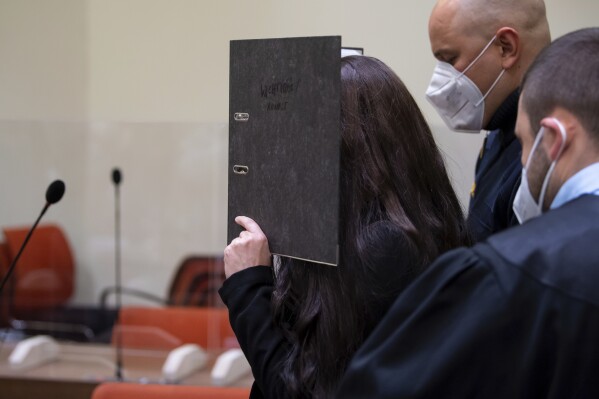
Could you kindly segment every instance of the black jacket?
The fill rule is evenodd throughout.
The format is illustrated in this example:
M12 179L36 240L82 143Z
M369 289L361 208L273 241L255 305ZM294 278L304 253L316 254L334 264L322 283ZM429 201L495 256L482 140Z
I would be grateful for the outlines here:
M251 366L255 381L249 398L284 398L288 396L283 382L279 376L280 365L286 357L290 347L282 332L274 323L271 311L271 297L274 285L272 268L258 265L236 273L226 280L219 292L229 311L230 322L242 349ZM426 266L417 255L416 249L402 231L389 222L377 222L364 232L365 245L375 255L363 284L372 289L374 295L368 316L380 320L401 291L421 273Z
M354 357L341 384L338 398L599 398L599 226L599 197L587 195L572 201L524 224L494 236L471 249L457 249L442 256L419 278L400 295L387 314Z
M480 242L492 234L518 224L517 219L512 208L514 198L520 184L522 167L521 162L521 146L514 133L518 107L519 91L515 91L506 99L493 116L486 128L490 131L480 152L476 165L475 180L469 204L468 225L475 241Z

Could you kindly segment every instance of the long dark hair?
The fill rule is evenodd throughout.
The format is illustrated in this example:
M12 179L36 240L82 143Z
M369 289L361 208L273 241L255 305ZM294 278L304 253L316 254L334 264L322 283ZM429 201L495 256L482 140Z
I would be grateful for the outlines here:
M387 235L399 232L397 246L399 250L418 255L392 266L402 276L400 285L406 285L443 251L469 243L462 211L445 169L443 161L429 128L416 103L398 76L382 62L370 57L354 56L343 58L341 64L341 113L342 117L340 259L337 268L286 258L280 260L273 295L273 308L275 319L290 343L289 355L282 366L281 376L291 397L331 397L351 357L384 313L401 287L392 287L389 291L373 286L378 265L385 255L377 252L394 251L394 247L376 245L377 241L385 241ZM386 228L372 228L381 224Z

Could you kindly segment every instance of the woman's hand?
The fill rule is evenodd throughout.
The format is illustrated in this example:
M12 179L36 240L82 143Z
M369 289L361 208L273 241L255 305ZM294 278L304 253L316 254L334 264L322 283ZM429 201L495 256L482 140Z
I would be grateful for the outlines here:
M235 218L235 222L246 229L240 233L239 237L233 239L229 245L225 248L224 253L225 273L227 278L237 272L253 266L271 266L271 255L266 237L257 223L250 218L243 216L239 216Z

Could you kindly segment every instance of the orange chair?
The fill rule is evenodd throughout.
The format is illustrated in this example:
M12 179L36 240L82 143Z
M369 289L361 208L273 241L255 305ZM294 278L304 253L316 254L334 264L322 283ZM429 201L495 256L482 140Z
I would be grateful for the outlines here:
M0 292L0 327L8 326L9 322L8 294L9 289L6 285L1 294ZM4 277L7 272L10 265L10 258L8 254L8 247L6 243L0 241L0 279Z
M111 328L116 313L92 308L67 306L74 292L75 276L75 264L70 245L62 229L55 224L38 225L31 236L5 289L7 314L7 322L15 329L25 331L32 334L37 333L49 334L59 338L88 341L94 340L98 334ZM23 227L3 229L6 245L3 250L6 261L11 262L17 254L31 227Z
M8 251L8 245L4 242L0 242L0 275L3 276L8 270L10 263L10 259Z
M230 325L227 308L185 307L164 307L160 308L146 307L126 307L121 308L118 319L118 325L113 329L112 342L117 342L117 334L121 334L120 339L124 348L162 349L169 350L186 343L195 343L204 348L230 348L239 346Z
M222 257L188 256L180 265L173 279L169 292L169 305L180 306L201 306L224 307L224 305L218 294L218 290L222 285L225 279L224 268L224 262Z
M16 315L20 315L29 311L39 309L47 309L66 304L74 292L75 271L74 262L70 246L62 230L57 225L39 225L30 238L28 245L24 250L13 273L9 289L11 293L11 311ZM3 230L6 242L6 254L12 261L18 252L29 230L29 226L21 228L7 228Z
M244 388L189 386L165 385L122 383L103 383L94 389L91 399L161 399L165 398L184 399L245 399L249 397L250 389Z
M167 299L142 290L122 287L121 294L138 297L160 305L225 307L218 294L218 290L225 280L223 257L199 256L193 255L185 258L181 263L171 282ZM116 293L116 287L106 287L100 295L100 308L106 308L108 296Z

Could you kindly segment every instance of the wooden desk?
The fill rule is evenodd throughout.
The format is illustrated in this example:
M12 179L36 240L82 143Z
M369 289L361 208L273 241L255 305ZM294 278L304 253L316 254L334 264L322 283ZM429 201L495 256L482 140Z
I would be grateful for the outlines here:
M115 350L109 345L60 343L60 355L57 360L31 369L14 369L8 363L8 358L16 343L5 343L0 352L0 397L9 399L32 398L80 398L89 399L92 391L100 383L106 381L114 381L115 369ZM144 383L166 383L162 380L161 371L168 352L157 351L123 349L123 373L125 381ZM178 384L212 386L210 372L220 351L208 352L209 360L206 367L184 379ZM253 381L251 373L231 386L250 387Z

